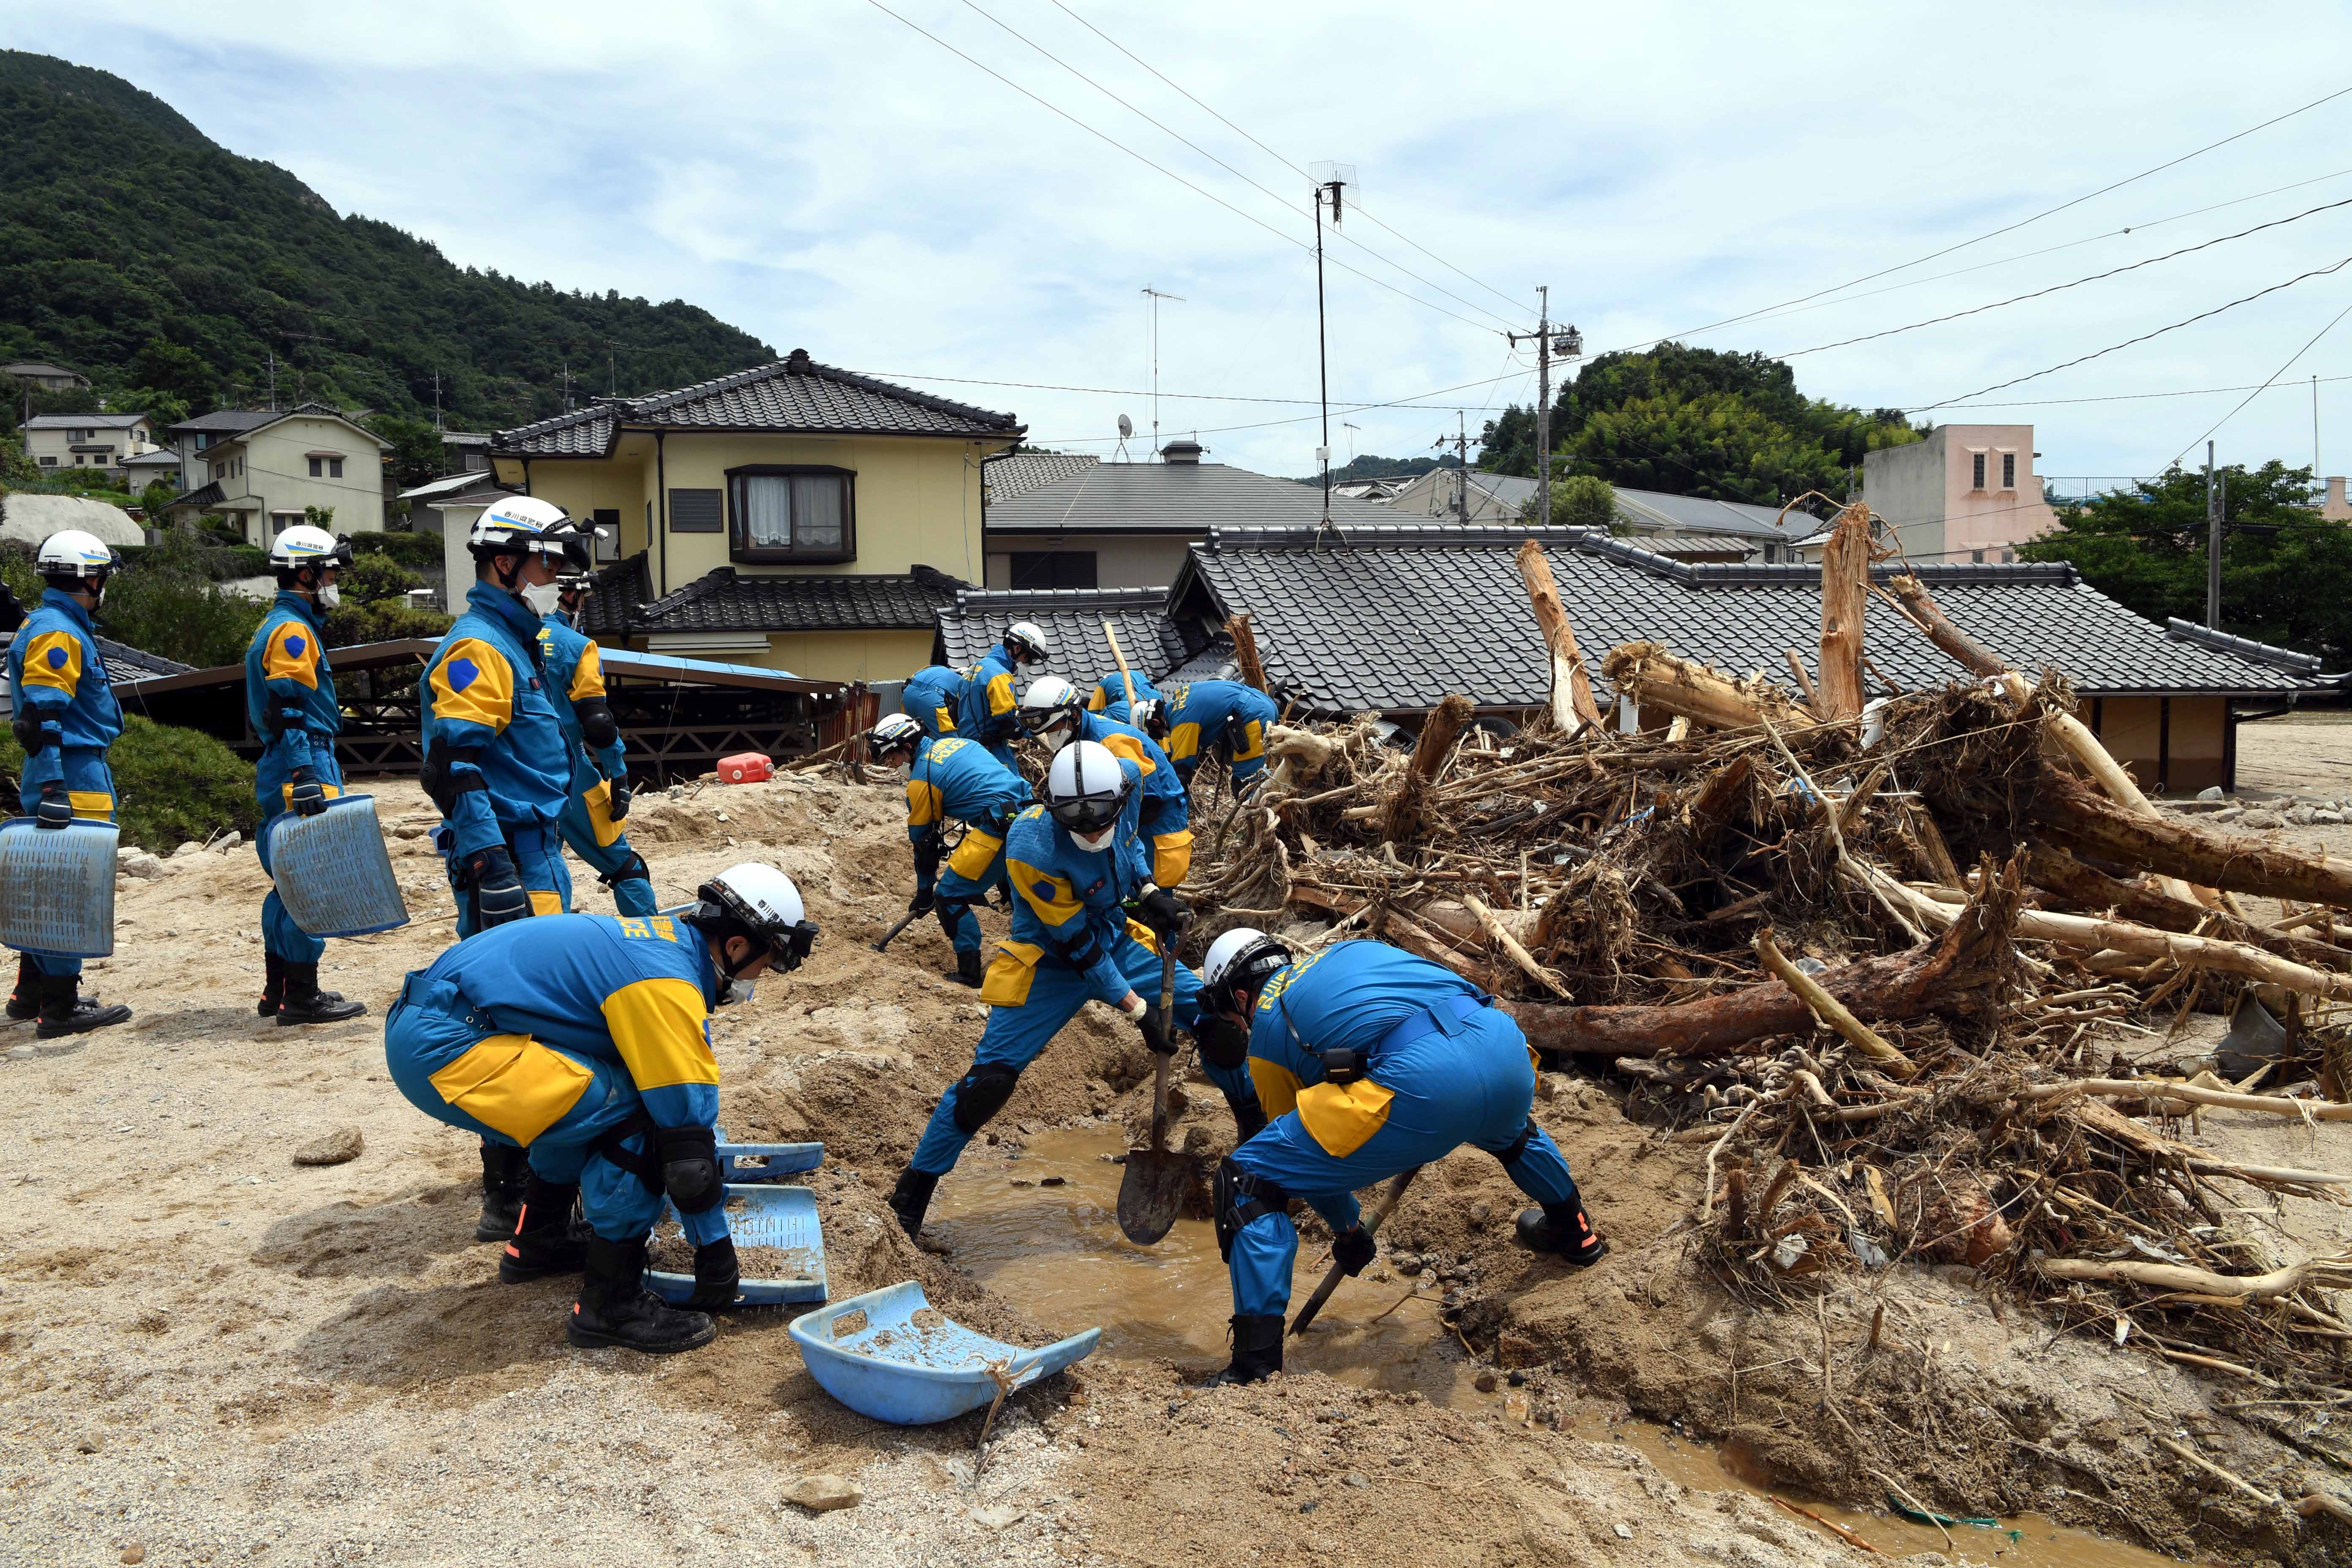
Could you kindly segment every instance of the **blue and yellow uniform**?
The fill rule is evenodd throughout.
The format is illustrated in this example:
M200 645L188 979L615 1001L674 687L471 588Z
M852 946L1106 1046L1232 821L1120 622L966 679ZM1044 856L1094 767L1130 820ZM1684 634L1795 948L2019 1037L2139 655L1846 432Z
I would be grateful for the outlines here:
M1173 685L1166 692L1162 714L1169 727L1164 747L1187 786L1206 755L1223 742L1230 747L1231 777L1238 788L1265 767L1265 742L1280 712L1272 699L1244 682L1211 679Z
M1130 775L1130 792L1112 847L1097 855L1075 845L1042 806L1031 805L1015 817L1005 847L1007 869L1016 893L1009 938L1001 944L979 994L991 1009L971 1070L944 1094L910 1161L912 1170L935 1178L951 1169L969 1141L1009 1100L1020 1074L1090 997L1116 1006L1131 990L1154 1008L1159 1002L1160 959L1147 930L1129 921L1123 906L1140 893L1150 878L1136 828L1142 791L1134 787L1135 763L1122 757L1121 765ZM1180 962L1174 972L1173 1027L1191 1030L1197 1016L1200 977ZM1236 1110L1257 1103L1244 1066L1207 1069Z
M1171 890L1181 885L1189 871L1192 843L1189 824L1190 794L1167 753L1142 731L1101 712L1082 713L1078 731L1072 741L1093 740L1134 765L1142 781L1139 829L1149 847L1148 868L1153 882Z
M446 818L435 840L447 860L459 904L458 935L468 936L478 928L473 903L459 869L477 852L503 844L509 849L535 916L568 910L570 885L557 826L570 798L572 755L545 683L538 637L540 623L520 598L490 583L478 582L467 592L467 605L430 658L419 687L428 793Z
M1530 1117L1537 1064L1517 1025L1484 993L1447 969L1374 941L1349 941L1289 965L1265 981L1251 1017L1248 1069L1271 1124L1240 1146L1226 1163L1241 1176L1230 1207L1221 1201L1218 1233L1229 1265L1236 1315L1283 1314L1286 1309L1297 1237L1285 1207L1290 1196L1310 1203L1338 1234L1360 1223L1355 1192L1443 1157L1465 1142L1496 1155L1514 1184L1544 1205L1579 1202L1576 1186L1555 1142ZM1354 1050L1361 1076L1343 1085L1325 1082L1323 1052Z
M982 938L979 921L971 907L1005 877L1005 839L1013 817L1032 800L1026 779L1003 767L984 748L964 738L944 737L924 741L910 769L907 784L908 836L914 846L919 892L936 889L938 920L959 954L979 952ZM940 871L941 834L948 819L964 824L964 835Z
M616 908L624 916L650 916L657 907L646 864L628 842L623 826L612 818L613 783L626 780L625 746L610 714L598 644L575 629L560 611L544 616L538 637L547 689L572 761L572 779L558 828L561 837L612 889ZM601 746L593 744L584 727L593 721L610 739Z
M51 588L17 631L8 651L6 666L19 728L35 729L47 743L27 756L20 779L20 795L28 813L44 795L63 794L76 817L111 822L115 795L106 751L123 731L122 718L87 611L76 597ZM50 976L79 975L80 960L28 954L37 970Z
M1015 666L1013 657L1001 642L992 648L970 675L954 716L957 734L980 741L1008 770L1018 772L1012 743L1018 731L1018 695L1015 689Z
M1118 669L1114 668L1102 676L1087 698L1087 706L1089 711L1100 712L1121 723L1132 723L1132 715L1128 698L1126 679ZM1147 701L1161 700L1161 693L1150 680L1139 674L1132 678L1137 700Z
M719 1071L708 1041L709 1017L722 985L702 934L680 920L570 914L509 922L460 941L426 969L411 973L385 1023L386 1060L393 1081L414 1105L436 1120L528 1151L530 1168L544 1182L580 1187L583 1211L597 1235L611 1242L643 1237L662 1212L664 1198L651 1140L652 1130L712 1126L717 1114ZM702 1247L728 1235L723 1205L680 1217L688 1239Z
M957 731L958 719L976 668L959 668L941 665L926 668L908 679L900 696L903 710L921 727L927 736L935 736Z
M315 605L305 594L281 591L248 646L245 659L247 719L265 748L257 763L256 798L263 818L256 844L265 873L272 874L272 833L278 819L290 812L293 784L304 778L318 783L326 799L341 795L342 781L335 748L341 716ZM262 917L265 952L291 963L317 963L326 944L296 926L274 887L264 900Z

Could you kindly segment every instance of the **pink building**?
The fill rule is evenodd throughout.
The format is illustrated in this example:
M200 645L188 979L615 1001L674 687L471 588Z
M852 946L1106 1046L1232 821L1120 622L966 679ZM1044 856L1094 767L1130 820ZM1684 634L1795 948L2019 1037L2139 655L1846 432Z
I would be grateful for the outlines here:
M1868 453L1864 468L1864 498L1899 538L1904 552L1913 562L1998 562L2012 559L2015 547L2055 527L2056 521L2033 467L2033 427L2030 425L1948 425L1933 429L1922 441Z

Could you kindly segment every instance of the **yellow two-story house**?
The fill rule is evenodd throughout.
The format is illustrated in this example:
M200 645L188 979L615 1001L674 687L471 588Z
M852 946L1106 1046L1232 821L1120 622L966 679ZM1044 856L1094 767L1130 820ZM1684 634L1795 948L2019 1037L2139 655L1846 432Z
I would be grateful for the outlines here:
M333 532L381 531L385 519L383 458L391 445L335 408L307 402L290 410L211 416L173 428L184 441L197 438L181 434L208 425L200 451L183 447L183 468L193 487L168 504L165 513L176 522L192 523L205 514L222 515L239 527L248 543L268 546L288 527L304 522L310 508L331 509Z
M615 400L494 436L490 452L494 481L551 500L606 529L612 556L585 620L593 636L641 649L779 668L810 679L877 681L902 678L929 663L939 609L983 575L982 464L1014 448L1025 432L1013 415L987 411L823 364L797 349L786 360L659 395ZM462 556L464 510L446 509L453 586L473 574Z

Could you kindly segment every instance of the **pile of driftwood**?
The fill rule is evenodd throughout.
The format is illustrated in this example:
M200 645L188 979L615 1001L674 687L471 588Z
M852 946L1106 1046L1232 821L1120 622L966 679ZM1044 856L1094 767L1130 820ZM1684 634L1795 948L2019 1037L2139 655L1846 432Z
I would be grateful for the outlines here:
M2352 1335L2330 1292L2352 1281L2352 1257L2286 1264L2287 1247L2247 1215L2283 1194L2340 1203L2352 1173L2229 1163L2181 1136L2207 1107L2318 1121L2352 1120L2334 1074L2292 1082L2272 1064L2240 1083L2178 1067L2188 1047L2165 1048L2180 1018L2259 991L2315 1058L2336 1059L2352 978L2352 868L2157 810L2077 719L2063 679L2012 672L1947 621L1916 581L1896 579L1891 595L1960 665L1950 687L1863 704L1859 626L1869 555L1824 589L1821 680L1790 693L1637 642L1610 650L1601 669L1622 706L1606 723L1534 547L1520 560L1556 668L1552 711L1531 727L1496 733L1450 698L1402 751L1378 723L1276 729L1265 784L1201 828L1205 851L1188 890L1209 918L1202 936L1239 923L1284 928L1309 945L1370 934L1442 963L1502 996L1537 1047L1625 1074L1636 1112L1707 1152L1701 1245L1735 1286L1765 1291L1909 1258L1977 1266L2084 1323L2249 1384L2250 1397L2282 1418L2352 1401L2338 1353Z

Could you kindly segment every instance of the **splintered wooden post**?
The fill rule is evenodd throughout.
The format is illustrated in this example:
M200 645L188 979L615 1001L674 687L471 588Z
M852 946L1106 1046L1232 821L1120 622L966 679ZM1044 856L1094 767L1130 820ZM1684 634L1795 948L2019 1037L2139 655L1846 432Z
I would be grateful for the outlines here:
M1894 577L1890 584L1899 608L1934 644L1973 674L1994 679L2011 672L2008 664L1950 621L1916 577L1906 574Z
M1417 740L1411 762L1386 814L1382 837L1392 842L1412 838L1419 824L1423 795L1445 764L1475 710L1465 695L1450 694L1429 715Z
M1839 514L1822 553L1816 716L1829 723L1857 717L1864 705L1863 666L1864 616L1873 550L1868 506L1857 500Z
M1600 728L1601 718L1574 633L1559 598L1556 580L1540 542L1530 538L1520 545L1516 558L1534 614L1549 650L1551 671L1550 708L1554 722L1562 731L1573 733L1581 724Z
M1759 931L1753 940L1753 947L1763 965L1802 1000L1812 1014L1864 1054L1898 1078L1908 1080L1918 1070L1909 1058L1859 1020L1821 984L1797 967L1780 952L1768 930Z
M1250 616L1245 612L1230 616L1225 627L1234 643L1240 672L1244 682L1261 692L1271 695L1255 642Z

